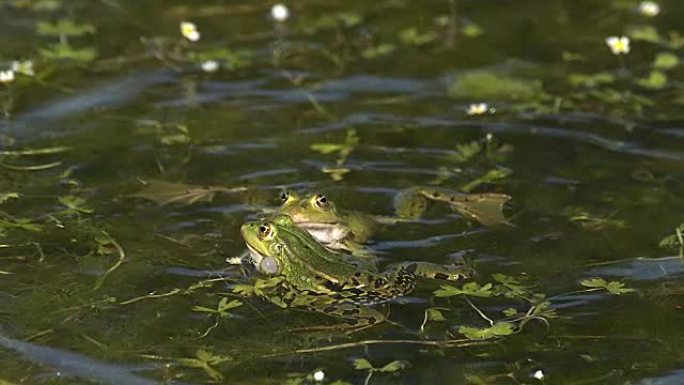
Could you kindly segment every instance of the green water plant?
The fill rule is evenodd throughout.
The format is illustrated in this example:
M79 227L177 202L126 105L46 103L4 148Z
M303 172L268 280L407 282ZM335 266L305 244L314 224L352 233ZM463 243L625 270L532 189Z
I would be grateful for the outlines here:
M396 360L389 363L385 365L380 367L376 367L371 364L367 359L364 358L354 359L353 365L356 370L368 371L364 381L364 385L368 385L372 376L377 373L394 373L405 369L409 367L409 362L404 360Z
M664 249L671 250L678 250L679 257L684 257L684 223L683 223L676 227L673 233L663 238L659 243L659 247Z

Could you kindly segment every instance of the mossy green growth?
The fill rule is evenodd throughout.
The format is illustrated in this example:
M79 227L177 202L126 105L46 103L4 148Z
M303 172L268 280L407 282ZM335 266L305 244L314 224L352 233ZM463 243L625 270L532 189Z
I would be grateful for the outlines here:
M448 96L454 98L473 100L513 100L524 101L544 99L547 96L543 89L542 81L538 80L519 79L505 75L482 71L474 71L459 76L449 85Z

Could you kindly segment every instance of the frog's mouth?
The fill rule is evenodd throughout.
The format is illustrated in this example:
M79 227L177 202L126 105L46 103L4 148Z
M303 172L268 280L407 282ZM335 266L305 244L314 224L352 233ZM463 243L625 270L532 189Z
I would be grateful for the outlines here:
M249 245L249 243L245 243L247 248L249 252L249 262L250 262L256 266L258 266L261 262L264 257L263 255L259 253L256 249Z
M328 223L314 222L300 222L296 224L300 227L304 229L308 232L319 242L326 244L335 243L347 238L350 232L348 228L339 224L339 222Z

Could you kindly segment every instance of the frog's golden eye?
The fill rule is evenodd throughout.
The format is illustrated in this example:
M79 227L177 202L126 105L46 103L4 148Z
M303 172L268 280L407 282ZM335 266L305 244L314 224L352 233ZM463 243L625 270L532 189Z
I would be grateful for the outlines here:
M317 206L321 208L325 208L327 207L329 202L326 196L322 194L318 194L315 199L315 202Z
M264 223L259 226L258 232L259 230L259 237L262 239L269 238L272 234L271 226L266 223Z

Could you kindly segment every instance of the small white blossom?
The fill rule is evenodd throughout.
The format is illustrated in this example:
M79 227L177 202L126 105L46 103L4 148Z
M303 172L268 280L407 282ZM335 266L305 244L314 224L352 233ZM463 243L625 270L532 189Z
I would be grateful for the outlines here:
M229 264L235 265L239 265L241 264L243 259L240 257L229 257L231 258L226 258L226 262Z
M489 107L487 103L474 103L469 105L466 111L467 114L472 116L477 115L482 115L490 111Z
M195 24L191 22L184 21L180 23L180 29L181 35L190 41L195 42L199 40L201 35L197 28Z
M11 67L14 72L22 74L28 76L33 76L35 75L33 67L33 62L29 60L25 60L27 61L13 61Z
M653 17L657 16L660 12L660 6L656 2L650 1L644 1L639 4L638 11L643 15L649 17Z
M270 13L272 18L276 21L281 22L285 21L289 18L290 14L290 12L288 8L283 4L278 3L272 6Z
M202 71L209 73L211 73L216 72L219 68L219 64L217 61L213 60L208 60L201 63L201 67Z
M606 43L614 55L627 54L630 52L630 39L625 36L611 36L606 39Z
M533 373L532 377L538 380L543 380L545 376L542 370L537 370Z
M324 381L325 375L324 371L320 370L319 370L313 373L313 379L318 382Z
M10 69L11 70L0 71L0 83L8 83L13 81L15 77L15 75L14 71Z

